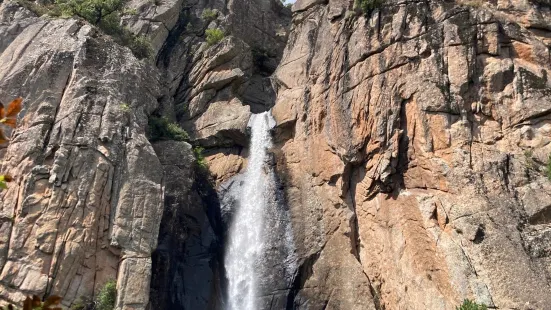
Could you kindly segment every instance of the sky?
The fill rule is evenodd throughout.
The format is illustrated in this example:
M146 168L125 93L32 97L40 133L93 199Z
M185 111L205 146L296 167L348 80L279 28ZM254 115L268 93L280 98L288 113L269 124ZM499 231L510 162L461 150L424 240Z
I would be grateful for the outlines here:
M285 1L286 5L288 3L294 3L297 1L295 0L287 0Z

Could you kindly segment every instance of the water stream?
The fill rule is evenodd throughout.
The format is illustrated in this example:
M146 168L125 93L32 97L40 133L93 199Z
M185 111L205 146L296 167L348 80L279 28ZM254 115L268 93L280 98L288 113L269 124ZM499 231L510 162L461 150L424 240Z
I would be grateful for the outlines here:
M229 310L257 310L266 308L265 303L273 304L275 298L285 299L285 296L277 296L278 292L289 286L294 270L294 250L292 234L288 212L285 208L278 190L276 177L270 163L271 156L268 151L272 146L270 132L273 122L269 111L259 114L253 115L249 123L251 134L248 163L245 173L233 180L229 195L232 196L231 210L232 216L232 221L229 228L224 261L228 283L226 307Z

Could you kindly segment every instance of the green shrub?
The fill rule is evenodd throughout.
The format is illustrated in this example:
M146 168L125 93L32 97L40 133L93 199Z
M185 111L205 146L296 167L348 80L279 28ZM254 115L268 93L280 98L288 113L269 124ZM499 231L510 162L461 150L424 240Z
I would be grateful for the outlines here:
M119 106L119 110L120 108L121 112L126 113L130 112L131 110L130 106L126 103L122 103Z
M365 14L369 13L374 10L381 7L383 5L384 1L385 0L355 0L355 7L358 8Z
M456 307L456 310L487 310L487 306L485 305L480 305L468 299L465 299L460 307Z
M206 9L203 10L201 15L201 19L206 22L209 22L217 18L218 13L214 10L206 8Z
M56 0L56 2L60 7L64 15L73 16L73 15L78 16L86 20L95 25L99 26L103 23L111 24L114 20L118 21L121 14L127 1L128 0Z
M40 4L37 2L26 0L17 0L17 3L23 7L34 13L38 16L46 15L47 14L51 16L60 16L62 15L61 11L57 5L53 4Z
M199 146L197 146L193 148L193 150L194 154L197 161L198 166L203 169L207 169L208 167L206 160L203 154L204 150L204 148Z
M115 306L117 294L116 281L112 280L108 280L103 287L96 298L96 305L95 310L114 310Z
M7 189L7 183L11 181L11 178L9 176L5 175L0 175L0 190L5 189Z
M132 52L137 58L141 59L150 58L153 54L153 48L149 39L145 36L137 35L139 36L133 36L131 41L128 45L128 46Z
M547 163L546 166L546 173L547 177L551 182L551 153L548 157Z
M189 139L188 133L177 124L169 122L167 118L161 117L157 117L153 116L149 118L149 136L150 141L169 140L184 141Z
M64 16L76 16L84 19L101 29L105 33L111 36L118 43L129 48L137 58L142 59L151 57L153 51L149 40L144 36L136 35L127 29L121 26L121 16L137 13L134 10L124 9L128 0L56 0L55 4L60 8L61 12Z
M72 310L90 310L94 309L94 302L91 300L85 297L79 297L79 298L75 300L69 309Z
M179 105L175 105L175 114L178 119L182 118L186 114L188 110L188 106L185 104L177 104Z
M210 46L211 46L221 41L225 36L222 30L218 29L219 28L215 28L213 29L208 29L205 31L207 44Z
M128 15L133 16L138 15L137 9L133 8L125 8L122 12L121 14L124 15Z

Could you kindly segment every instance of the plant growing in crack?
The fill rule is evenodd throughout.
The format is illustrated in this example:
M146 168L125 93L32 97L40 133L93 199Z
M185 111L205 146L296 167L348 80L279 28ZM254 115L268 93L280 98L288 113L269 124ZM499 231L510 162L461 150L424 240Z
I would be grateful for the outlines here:
M527 168L532 170L536 170L537 169L536 164L533 158L533 150L531 149L529 149L524 151L524 154Z
M149 121L149 129L148 127L149 140L153 142L163 140L168 140L185 141L189 139L187 132L183 129L176 123L170 122L167 118L163 117L150 116Z
M224 32L220 29L218 28L214 28L212 29L208 29L205 31L206 39L208 46L211 46L216 44L220 42L225 36Z
M204 148L200 146L195 146L193 149L194 154L199 168L206 170L208 167L206 160L203 154L204 150Z
M384 4L384 0L355 0L354 5L355 8L359 9L362 13L367 14L368 14L374 10L380 8Z
M203 10L201 15L201 19L207 23L211 21L216 19L218 15L218 13L217 11L212 9L207 8Z
M456 307L456 310L486 310L488 309L486 305L477 303L468 299L464 299L463 303L460 306Z
M124 113L125 113L125 114L130 112L131 110L130 105L126 103L121 103L119 106L120 110Z
M116 280L108 280L104 285L98 294L96 301L96 305L95 310L114 310L117 296Z
M102 0L55 0L55 6L61 11L61 15L69 17L75 16L85 20L102 30L105 34L109 35L118 43L129 48L137 58L142 59L151 57L152 53L151 43L147 37L141 35L137 35L121 25L121 17L124 15L133 15L137 14L137 9L125 8L129 0L112 0L108 1Z

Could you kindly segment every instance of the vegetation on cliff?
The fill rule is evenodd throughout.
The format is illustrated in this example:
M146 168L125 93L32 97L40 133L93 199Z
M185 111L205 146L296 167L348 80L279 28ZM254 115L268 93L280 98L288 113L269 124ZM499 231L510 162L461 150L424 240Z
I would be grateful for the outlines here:
M150 57L152 53L151 45L148 39L142 36L133 34L127 29L121 26L121 16L127 14L133 14L125 9L128 0L55 0L64 16L76 16L86 20L101 29L107 34L112 36L117 43L129 47L136 57L141 59Z
M465 299L460 307L456 307L456 310L487 310L487 306L482 304L482 305L468 299Z
M95 310L112 310L115 308L115 304L117 295L116 281L112 280L106 282L104 286L100 291L96 299L96 305Z
M150 141L155 142L153 141L168 140L185 141L189 139L187 132L183 129L176 123L170 122L167 118L163 117L151 116L149 119L149 137Z
M127 0L64 0L46 1L42 3L25 0L17 0L21 6L25 7L39 16L46 15L57 17L77 17L85 20L102 30L105 34L109 35L119 44L128 47L137 58L142 59L151 57L153 52L150 41L147 37L141 35L137 35L121 25L121 16L136 14L134 11L125 9L128 2Z
M215 10L213 10L211 9L207 8L203 10L201 15L201 19L206 22L209 22L217 18L218 14L219 13Z
M210 46L211 46L221 41L225 36L224 32L221 30L217 28L212 28L214 29L208 29L205 31L207 44Z
M384 0L355 0L355 7L360 9L362 12L366 14L382 6L384 2Z

